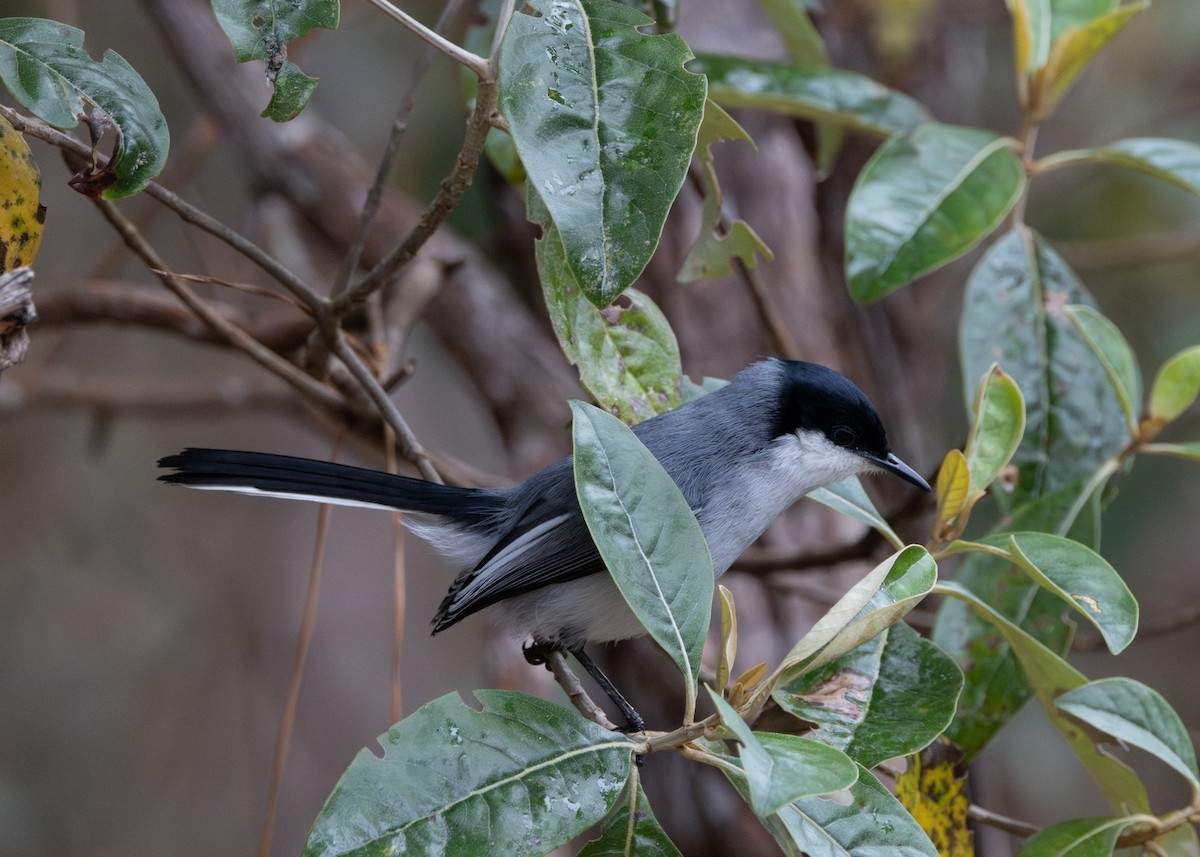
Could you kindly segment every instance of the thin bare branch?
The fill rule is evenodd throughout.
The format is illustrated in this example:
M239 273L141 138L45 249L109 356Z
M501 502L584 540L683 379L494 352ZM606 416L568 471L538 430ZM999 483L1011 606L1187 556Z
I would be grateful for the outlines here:
M463 194L469 186L480 159L498 100L498 86L494 79L481 79L478 84L475 106L468 120L463 144L452 172L441 184L438 193L414 226L399 244L367 274L346 291L332 301L332 313L339 317L360 305L372 293L390 281L401 267L410 261L456 207Z
M546 666L552 672L556 681L567 695L569 700L584 717L607 729L615 731L617 728L597 704L590 697L583 688L579 679L570 669L562 652L556 650L549 653L546 660Z
M281 718L272 767L267 806L260 834L258 857L269 857L274 822L284 770L293 732L300 689L306 661L313 633L325 543L328 531L331 507L322 503L318 512L316 535L304 608L296 645L295 658L287 695Z
M169 273L158 273L156 277L194 313L232 345L242 350L256 362L285 381L308 398L328 408L339 409L345 404L334 391L312 378L256 340L243 330L230 322L203 300L183 281ZM94 204L117 231L128 246L151 270L165 272L171 269L113 203L95 199Z
M405 12L386 0L367 0L373 5L389 16L401 23L429 44L465 66L482 79L487 77L489 73L488 61L460 47L427 27Z

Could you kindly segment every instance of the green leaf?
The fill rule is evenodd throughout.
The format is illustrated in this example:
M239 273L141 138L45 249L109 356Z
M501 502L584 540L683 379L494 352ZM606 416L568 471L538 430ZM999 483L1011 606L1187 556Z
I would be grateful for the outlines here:
M578 853L577 857L683 857L657 821L643 789L634 785L635 777L631 777L631 787L635 788L636 804L632 812L628 801L622 803L606 822L600 837L587 843Z
M568 268L589 300L603 309L636 280L656 248L668 211L685 178L696 141L706 95L705 78L682 70L692 53L677 35L644 35L637 28L651 22L646 16L612 0L533 0L535 15L515 14L506 30L500 56L501 108L529 177L560 233Z
M943 582L935 589L938 593L951 596L967 603L1004 638L1019 662L1023 675L1042 703L1048 717L1086 768L1116 811L1148 812L1149 804L1145 788L1135 773L1117 759L1098 750L1094 743L1078 725L1064 716L1055 706L1055 699L1065 692L1086 684L1086 678L1063 659L1016 625L983 600L955 582Z
M766 825L788 854L802 853L810 857L937 857L938 851L914 819L869 770L860 767L858 780L849 789L850 803L816 797L805 798L784 807L767 821Z
M1145 750L1170 766L1186 778L1194 794L1200 794L1200 771L1197 767L1196 751L1179 716L1157 691L1132 679L1118 677L1094 681L1059 696L1054 702L1059 709L1122 743Z
M686 717L693 715L701 654L710 619L714 584L712 563L701 529L687 501L665 470L628 427L608 413L583 403L572 402L575 486L586 523L600 553L629 606L686 677Z
M475 695L484 706L481 712L468 707L453 693L428 703L379 738L385 754L380 758L364 748L345 772L313 825L304 853L306 857L408 853L456 855L541 855L572 839L605 816L618 799L631 767L634 744L560 706L516 692L480 689Z
M534 250L549 316L562 350L580 373L580 381L601 406L632 424L681 405L682 370L678 342L666 318L648 296L631 288L613 306L599 310L584 296L569 267L558 229L548 222Z
M1095 56L1128 22L1134 15L1148 7L1150 0L1142 0L1116 9L1079 26L1066 29L1056 38L1044 65L1034 73L1030 89L1030 109L1034 119L1042 119L1049 115L1076 78Z
M966 253L999 225L1018 199L1025 185L1025 169L1012 148L1013 141L979 129L927 123L908 133L895 136L883 144L860 173L851 194L846 212L846 272L852 296L861 303L876 300Z
M1141 376L1133 351L1117 327L1092 306L1066 306L1065 312L1072 323L1099 360L1116 394L1118 403L1124 415L1131 434L1138 430L1139 412L1141 397Z
M822 38L814 25L802 0L759 0L759 5L782 40L791 60L800 65L827 65L830 61Z
M1008 547L1015 562L1040 585L1056 595L1088 620L1101 634L1112 654L1119 654L1135 637L1138 621L1138 604L1122 579L1103 557L1076 541L1050 534L1035 532L1022 532L984 539L984 543Z
M757 253L772 261L775 256L750 225L736 217L727 225L723 225L722 196L711 149L712 145L723 140L741 140L753 146L753 141L740 125L710 98L706 101L704 118L700 128L696 152L704 198L699 238L688 251L677 277L682 282L716 279L730 275L733 271L733 259L738 257L748 269L757 266Z
M212 6L218 22L233 46L236 60L240 63L255 60L265 60L267 80L273 85L273 95L262 116L280 122L289 120L303 110L316 87L318 79L307 75L287 59L287 43L306 34L313 28L335 29L339 26L340 3L336 0L289 0L283 3L276 0L212 0Z
M23 106L54 127L69 129L92 114L94 106L119 134L113 158L101 167L87 169L71 179L71 186L87 195L113 199L129 196L142 190L164 167L169 146L169 131L154 94L134 69L118 54L108 49L98 63L83 49L84 31L49 20L34 18L0 18L0 78Z
M806 496L876 530L882 535L897 549L903 547L903 542L875 507L857 477L851 477L814 490Z
M1120 835L1132 819L1103 817L1072 820L1046 828L1029 838L1023 846L1017 857L1111 857Z
M853 128L883 136L915 127L929 118L918 102L867 77L847 70L818 65L805 66L703 53L689 64L689 69L708 77L710 97L723 107L765 109L791 116Z
M776 691L772 697L787 712L819 726L812 737L838 748L867 768L923 749L949 726L964 679L956 662L900 621L854 650Z
M1012 460L1019 470L1019 481L1005 503L1013 508L1080 479L1086 479L1130 441L1129 429L1108 372L1066 314L1066 306L1095 303L1063 260L1035 234L1018 228L992 245L969 276L959 336L964 379L980 378L995 361L1013 378L1025 398L1026 420L1024 439ZM965 389L966 402L973 402L974 387Z
M1200 346L1194 346L1175 355L1162 365L1156 377L1150 394L1149 413L1152 418L1167 422L1176 419L1194 403L1200 394Z
M837 792L853 784L859 776L858 766L842 752L824 744L801 737L765 732L753 732L731 705L710 688L706 687L723 724L740 744L738 752L749 793L749 802L756 815L767 817L793 801L802 797Z
M820 656L825 664L849 651L898 619L921 598L936 576L936 564L922 547L910 546L896 553L878 565L843 596L809 631L789 652L770 679L763 683L764 693L789 682L810 669Z
M1024 399L1016 382L994 363L981 380L974 400L972 425L965 452L970 475L968 494L987 488L1012 458L1024 434L1026 416Z
M1092 21L1107 14L1118 4L1120 0L1042 0L1042 2L1029 3L1027 9L1029 31L1031 35L1031 45L1027 70L1033 70L1046 64L1053 48L1067 30L1079 30Z
M939 608L932 635L933 642L953 657L967 676L956 717L946 735L962 748L968 761L1004 724L1018 712L1030 694L1008 642L996 635L989 622L958 600L945 600ZM973 552L959 566L956 581L1055 652L1064 653L1069 645L1072 630L1063 620L1062 600L1037 584L1005 558ZM1061 533L1072 530L1083 484L1081 479L1017 509L1008 525L997 532L1006 533L1032 530Z
M1059 153L1046 158L1046 165L1062 163L1091 162L1115 165L1138 171L1191 193L1200 195L1200 145L1185 141L1167 138L1130 138L1104 147L1078 151Z

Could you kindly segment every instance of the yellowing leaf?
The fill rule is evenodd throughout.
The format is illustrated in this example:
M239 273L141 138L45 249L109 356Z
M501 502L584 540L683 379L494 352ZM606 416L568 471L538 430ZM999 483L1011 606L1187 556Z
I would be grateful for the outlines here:
M951 449L947 454L939 471L936 482L937 514L934 530L939 531L945 525L957 518L966 505L970 483L970 473L965 455L959 449Z
M1149 411L1151 417L1164 423L1174 420L1190 407L1200 393L1200 346L1195 346L1176 354L1162 366L1154 382L1150 396Z
M733 596L729 589L722 585L718 585L720 604L720 620L721 646L716 678L716 688L721 691L728 682L736 655L737 645L737 623L735 607Z
M0 273L31 264L37 252L42 235L45 209L40 204L40 172L23 137L4 118L0 116Z
M974 853L971 834L967 827L968 798L965 791L966 779L956 771L956 750L942 740L923 751L908 758L907 770L897 778L895 795L927 834L942 857L971 857Z

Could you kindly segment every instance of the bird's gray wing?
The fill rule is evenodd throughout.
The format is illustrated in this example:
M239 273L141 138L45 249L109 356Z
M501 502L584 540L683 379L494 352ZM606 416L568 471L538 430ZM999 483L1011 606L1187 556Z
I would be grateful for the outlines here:
M434 618L434 633L440 631L467 616L496 602L552 584L569 581L594 573L608 573L592 539L577 504L567 511L548 513L545 507L531 509L476 567L458 576Z

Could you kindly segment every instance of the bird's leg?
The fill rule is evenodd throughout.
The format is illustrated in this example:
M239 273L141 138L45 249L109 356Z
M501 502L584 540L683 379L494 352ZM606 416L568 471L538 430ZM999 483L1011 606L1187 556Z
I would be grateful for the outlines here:
M584 650L582 644L568 650L584 668L617 707L628 723L618 731L627 734L645 732L645 724L643 719ZM527 660L530 655L526 654Z

